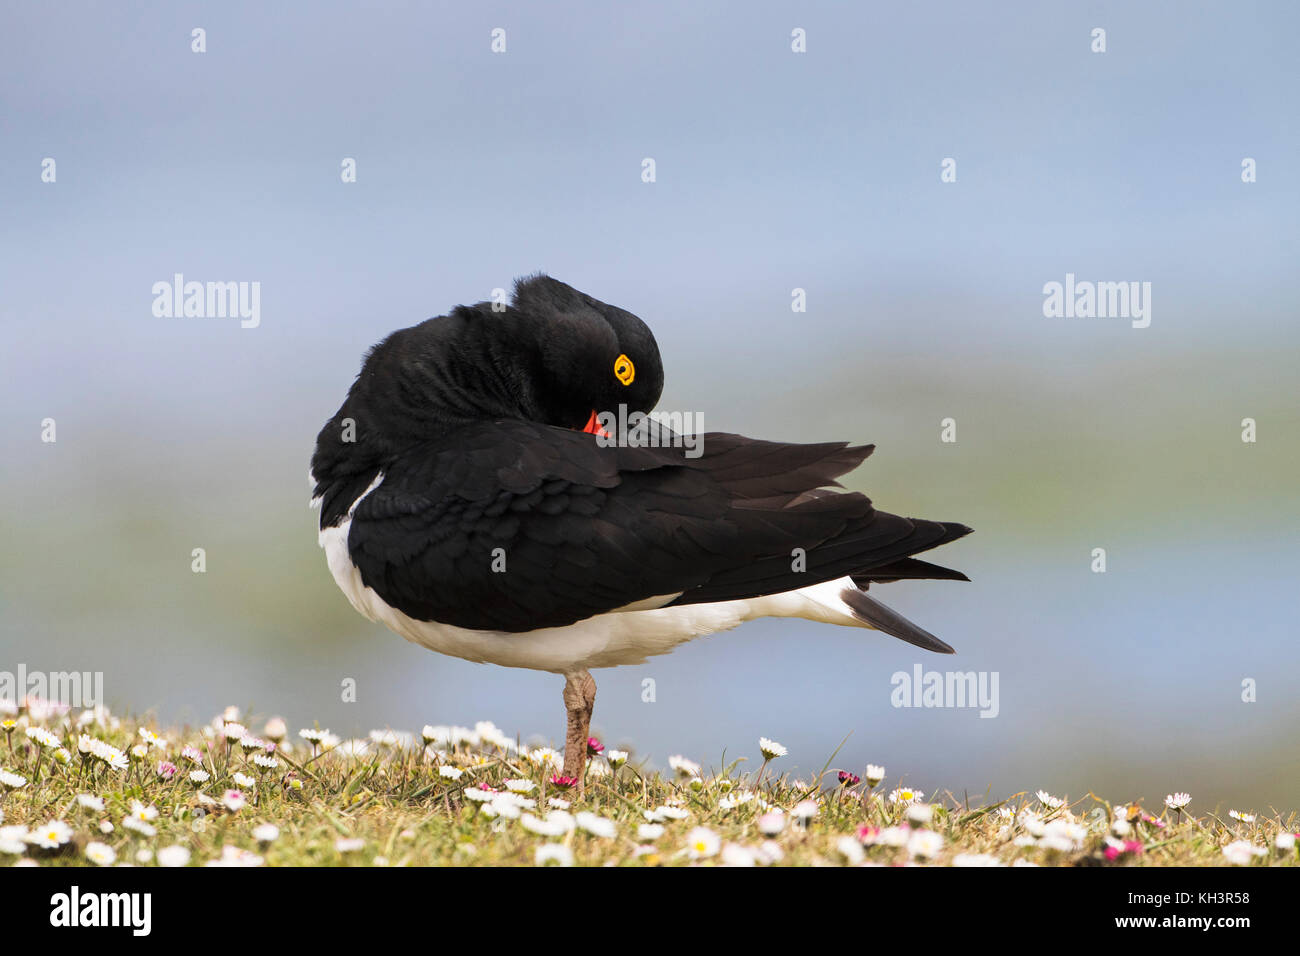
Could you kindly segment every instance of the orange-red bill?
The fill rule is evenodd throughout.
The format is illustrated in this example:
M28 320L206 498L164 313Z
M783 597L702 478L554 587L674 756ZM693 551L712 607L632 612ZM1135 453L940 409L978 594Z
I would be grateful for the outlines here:
M609 433L600 425L597 413L593 408L590 418L582 430L587 433L599 435L605 437L611 437Z

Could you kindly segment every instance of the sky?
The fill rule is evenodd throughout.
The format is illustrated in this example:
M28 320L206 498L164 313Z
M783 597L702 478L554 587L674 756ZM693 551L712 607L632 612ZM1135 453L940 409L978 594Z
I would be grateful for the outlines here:
M103 669L110 706L201 722L230 702L349 734L489 719L529 740L561 737L559 678L435 657L357 616L329 579L307 504L306 467L316 432L338 407L370 344L539 269L641 316L657 334L668 380L660 407L700 412L709 428L774 439L875 441L878 452L847 481L886 510L967 523L977 532L933 556L973 579L882 586L879 596L958 648L957 658L937 659L881 636L793 621L759 621L638 666L597 673L596 730L661 767L676 752L707 763L755 754L760 733L786 743L792 773L877 762L929 792L1108 791L1117 799L1191 789L1206 799L1295 805L1300 671L1294 651L1297 604L1297 266L1300 201L1296 8L1288 4L580 4L67 4L60 9L0 2L0 323L0 465L5 553L0 558L0 669ZM892 706L891 675L914 667L999 674L999 714ZM155 316L153 286L180 273L190 280L259 283L259 320ZM1086 281L1149 283L1149 319L1045 316L1045 284ZM360 688L355 704L339 699L346 678ZM194 547L207 553L206 573L191 572Z

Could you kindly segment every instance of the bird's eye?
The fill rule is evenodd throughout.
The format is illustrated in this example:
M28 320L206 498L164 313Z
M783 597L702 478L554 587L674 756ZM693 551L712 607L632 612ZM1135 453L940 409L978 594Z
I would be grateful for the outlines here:
M625 386L629 386L633 382L635 375L635 367L631 360L624 354L620 354L614 364L615 377Z

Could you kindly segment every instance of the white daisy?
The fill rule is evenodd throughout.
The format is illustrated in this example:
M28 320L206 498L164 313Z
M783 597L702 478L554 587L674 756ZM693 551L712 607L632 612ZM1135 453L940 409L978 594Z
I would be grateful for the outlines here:
M251 758L253 763L260 768L266 770L272 770L279 767L279 761L274 757L266 753L255 753Z
M916 830L911 833L908 839L907 848L908 854L915 857L930 858L937 856L944 846L944 838L939 834L931 830Z
M540 867L552 863L565 867L574 866L574 857L572 852L566 845L555 843L548 843L537 847L535 854L535 864Z
M1267 852L1264 848L1258 847L1247 841L1239 840L1222 847L1222 853L1227 862L1233 865L1248 865L1256 856L1263 855Z
M606 755L607 760L612 768L617 769L627 762L629 756L628 752L619 750L609 750Z
M771 810L758 817L756 823L760 832L766 836L775 836L781 833L786 825L786 816L779 810Z
M721 847L720 837L713 831L705 827L696 827L690 831L687 837L687 851L692 859L708 858L716 855Z
M506 788L512 793L525 794L529 793L536 789L536 785L531 781L524 779L508 779L504 781Z
M662 824L652 823L643 823L638 826L637 833L638 839L647 842L652 842L662 837L666 829Z
M880 783L886 775L885 767L881 766L868 764L864 772L864 778L869 787L874 787Z
M358 852L364 849L365 845L364 839L358 838L341 838L335 842L335 850L341 854L346 854Z
M843 836L837 840L835 846L838 853L843 856L849 865L857 865L865 861L865 853L859 840L852 836Z
M616 834L616 826L613 821L587 811L581 811L575 815L574 819L577 827L595 836L605 838L613 838Z
M77 794L76 801L80 807L96 812L103 812L105 808L105 804L103 798L89 794Z
M126 816L122 822L122 826L147 838L151 838L157 835L157 829L150 824L133 816Z
M759 742L760 751L765 761L770 761L777 758L787 756L788 750L781 744L768 738L760 737Z
M918 802L924 798L924 792L908 787L901 787L892 791L889 795L889 799L891 803L904 805L911 804Z
M177 845L173 845L157 850L156 859L159 866L171 868L187 866L191 858L191 852L187 848Z
M1037 790L1036 797L1042 805L1050 809L1058 809L1064 805L1063 799L1054 796L1043 790Z
M27 780L21 775L4 770L0 770L0 785L9 790L14 790L19 789L26 785Z
M681 776L690 777L699 777L701 770L700 765L680 755L673 755L668 758L669 766Z
M73 830L65 822L58 820L52 820L30 831L26 837L28 843L46 849L57 849L70 841L73 836Z
M254 828L251 832L252 837L258 842L268 844L277 840L280 835L280 831L279 827L272 823L264 823Z
M1183 810L1190 802L1191 798L1189 794L1182 792L1167 795L1165 799L1165 804L1168 808L1176 810Z
M439 766L439 775L444 778L449 779L454 781L459 779L465 772L461 769L447 765Z
M116 860L116 851L105 843L93 841L86 845L85 854L89 861L98 865L112 865Z

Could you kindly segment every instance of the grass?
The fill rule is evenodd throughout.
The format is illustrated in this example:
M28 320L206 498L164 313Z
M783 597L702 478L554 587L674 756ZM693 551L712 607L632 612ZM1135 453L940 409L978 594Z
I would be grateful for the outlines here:
M384 731L361 741L340 741L325 731L309 731L314 743L273 721L253 740L231 711L204 728L160 728L148 721L37 704L3 716L0 761L0 862L63 866L133 863L140 865L535 865L541 862L634 866L707 864L812 865L1211 865L1296 866L1297 814L1197 813L1108 802L1091 794L1069 803L1039 792L975 806L948 793L937 798L854 778L866 769L830 767L804 781L778 773L779 756L752 773L739 773L740 761L707 773L682 760L666 775L600 756L591 761L584 794L556 782L558 753L518 746L489 724L466 728L426 728L422 736Z

